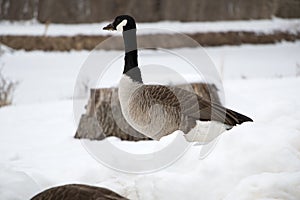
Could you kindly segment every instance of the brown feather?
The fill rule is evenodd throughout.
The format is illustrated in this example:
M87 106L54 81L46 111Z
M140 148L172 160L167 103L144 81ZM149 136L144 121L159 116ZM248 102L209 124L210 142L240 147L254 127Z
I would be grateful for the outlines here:
M181 130L186 133L194 127L196 123L196 120L207 121L213 120L230 126L234 126L242 123L246 121L252 121L250 118L217 104L211 103L192 92L177 87L173 87L158 85L143 85L134 92L130 100L129 108L132 119L137 123L141 122L147 124L151 124L151 116L150 112L154 105L162 106L165 116L171 115L173 117L167 120L172 120L170 127L165 129L163 134L169 134L177 130Z
M116 193L108 189L99 187L80 184L68 184L70 185L65 185L51 188L44 191L31 198L31 200L127 200L127 198L123 197Z

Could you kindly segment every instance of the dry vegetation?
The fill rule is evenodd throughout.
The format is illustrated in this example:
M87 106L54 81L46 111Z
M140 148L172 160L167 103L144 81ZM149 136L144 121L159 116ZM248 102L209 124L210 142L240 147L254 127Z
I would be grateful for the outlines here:
M7 79L3 74L2 69L0 69L0 107L6 106L12 104L13 98L13 94L15 90L18 83L14 81Z

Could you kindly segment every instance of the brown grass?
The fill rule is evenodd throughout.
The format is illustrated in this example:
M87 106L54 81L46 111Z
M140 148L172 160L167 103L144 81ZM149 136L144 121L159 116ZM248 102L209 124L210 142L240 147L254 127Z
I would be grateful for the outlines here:
M8 79L4 77L3 72L2 74L2 69L0 69L0 107L7 106L7 105L11 105L13 100L13 95L15 90L18 83L14 81Z
M59 51L82 50L92 50L99 44L109 38L111 36L89 35L63 36L43 36L9 35L0 35L0 43L1 43L14 49L23 49L27 51L37 50L50 51ZM300 32L294 33L287 32L261 33L238 31L237 32L232 31L228 32L218 32L196 33L186 35L203 46L215 46L230 45L253 44L270 44L285 41L293 41L300 40ZM139 47L155 47L173 49L171 48L189 47L193 47L196 45L189 42L178 41L178 37L176 35L160 34L150 35L143 35L138 37ZM106 50L123 50L123 41L121 37L116 37L108 42L102 43L101 47Z

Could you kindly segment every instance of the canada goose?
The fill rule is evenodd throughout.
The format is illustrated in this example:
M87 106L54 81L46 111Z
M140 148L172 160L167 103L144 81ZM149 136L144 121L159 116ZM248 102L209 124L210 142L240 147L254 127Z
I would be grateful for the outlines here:
M124 117L131 126L143 134L153 139L158 140L162 137L170 134L177 130L183 130L185 139L190 142L206 143L211 141L221 133L229 129L238 124L248 121L253 121L248 117L219 105L207 101L194 93L175 87L159 85L145 85L142 80L141 72L138 66L136 32L136 25L135 21L131 16L125 15L117 16L112 23L103 28L103 30L116 30L122 32L125 49L125 64L123 74L119 84L119 89L118 93L122 111Z
M88 200L127 200L127 198L123 197L116 193L108 189L99 187L80 184L67 184L69 185L65 185L51 188L44 191L38 194L31 198L31 200Z

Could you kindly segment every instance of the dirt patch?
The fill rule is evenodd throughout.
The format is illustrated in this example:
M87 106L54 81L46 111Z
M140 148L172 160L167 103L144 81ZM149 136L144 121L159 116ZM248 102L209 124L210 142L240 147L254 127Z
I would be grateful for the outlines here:
M177 35L160 34L148 35L143 35L138 37L139 47L176 48L185 47L193 47L197 46L196 42L202 46L215 46L230 45L253 44L267 44L276 43L282 41L295 41L300 39L300 33L275 32L270 34L250 32L210 32L206 33L186 34L195 41L195 42L190 42L188 37L186 37L187 42L180 40L179 42ZM90 36L84 35L70 36L55 36L51 37L43 36L33 36L11 35L2 35L0 38L0 43L18 50L23 49L27 51L37 50L50 51L59 51L82 50L92 50L99 44L104 41L103 45L101 45L102 49L111 50L119 50L123 49L123 42L121 37L116 37L112 40L106 40L111 36Z

